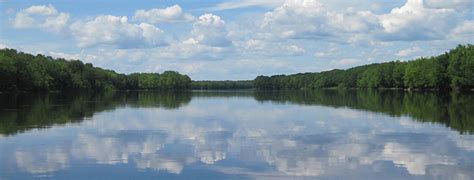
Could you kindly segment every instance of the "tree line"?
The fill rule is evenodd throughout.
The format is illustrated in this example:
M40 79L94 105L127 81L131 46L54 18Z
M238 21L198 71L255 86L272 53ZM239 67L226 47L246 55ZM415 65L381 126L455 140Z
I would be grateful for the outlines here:
M438 56L423 58L405 62L397 61L360 66L344 70L337 69L333 70L315 73L302 73L290 75L258 76L254 81L254 86L259 89L306 89L329 88L393 88L416 89L437 89L441 90L448 89L474 89L474 45L469 44L467 45L460 45L446 53Z
M192 89L201 90L220 89L220 90L237 89L252 89L253 87L253 81L249 80L233 81L225 80L227 81L193 81L191 84Z
M360 66L344 70L338 69L315 73L301 73L290 75L258 76L252 81L193 81L187 76L174 71L166 71L162 73L143 73L121 74L114 71L95 67L90 63L84 63L78 60L69 60L41 55L33 55L17 51L13 49L0 49L0 91L53 91L76 90L170 90L193 89L248 89L252 88L263 89L307 89L330 88L389 88L412 89L474 89L474 45L467 45L460 45L456 48L438 56L423 58L405 62L397 61Z
M61 58L54 58L39 54L35 56L12 49L0 49L0 91L53 91L76 90L91 90L95 91L106 90L131 90L154 89L152 90L186 89L190 88L191 79L187 76L174 71L166 71L162 73L135 73L127 75L118 73L114 71L95 67L90 63L84 63L78 60L68 60Z
M253 84L251 80L245 81L193 81L187 76L174 71L166 71L162 73L143 73L121 74L114 71L95 67L90 63L84 63L78 60L68 60L61 58L54 58L39 54L35 56L27 53L19 52L13 49L0 49L0 91L58 91L81 90L101 91L106 90L172 90L195 89L207 90L212 89L249 89L253 88Z

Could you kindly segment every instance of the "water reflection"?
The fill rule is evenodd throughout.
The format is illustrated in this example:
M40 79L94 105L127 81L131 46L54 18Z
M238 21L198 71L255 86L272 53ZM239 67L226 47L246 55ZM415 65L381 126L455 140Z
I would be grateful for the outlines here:
M48 148L46 149L38 149L34 152L27 150L19 150L15 152L13 157L15 158L16 164L19 168L31 173L39 174L44 173L52 172L67 168L69 161L69 155L64 149L56 148Z
M441 92L437 93L429 92L416 92L408 93L401 91L395 91L391 90L385 91L366 90L362 91L352 90L341 91L333 90L320 90L318 91L301 91L297 92L291 91L257 91L255 94L255 99L262 102L268 101L285 103L286 102L307 105L318 105L334 107L347 107L353 109L365 110L384 113L395 116L407 115L418 121L425 122L441 123L462 133L474 133L474 100L474 94L458 93L449 93Z
M142 92L132 91L130 92L87 93L67 93L63 94L59 93L43 94L0 94L0 134L12 134L34 128L43 128L61 124L79 122L92 117L96 113L113 110L125 106L138 108L142 107L174 109L191 102L191 92L163 92L159 93L153 92Z
M177 106L164 106L159 95L149 94L156 99L141 103L139 99L115 94L123 100L109 101L118 104L110 108L97 109L81 123L65 124L45 129L31 129L25 132L0 138L2 154L0 161L5 169L0 170L0 177L13 178L25 178L48 175L57 178L86 178L81 172L93 172L102 177L119 178L142 177L207 178L211 177L224 178L306 178L317 177L325 179L377 179L381 177L400 179L415 178L474 179L474 136L453 131L441 125L451 125L444 121L434 124L419 123L426 121L435 122L432 108L445 112L453 112L439 107L423 108L416 113L398 108L412 105L404 100L420 98L428 102L438 102L430 97L411 97L425 95L396 94L391 98L353 92L356 96L334 92L303 94L287 92L261 92L217 93L199 92L193 94L175 95L174 100L184 100ZM465 95L457 101L450 99L444 107L459 108L455 112L463 112L462 102L472 97ZM471 111L466 114L446 117L463 117L464 121L472 120ZM413 121L418 113L430 118ZM459 132L469 132L469 128L462 126ZM384 103L391 107L376 107ZM363 102L362 97L372 97ZM336 97L344 97L344 101Z

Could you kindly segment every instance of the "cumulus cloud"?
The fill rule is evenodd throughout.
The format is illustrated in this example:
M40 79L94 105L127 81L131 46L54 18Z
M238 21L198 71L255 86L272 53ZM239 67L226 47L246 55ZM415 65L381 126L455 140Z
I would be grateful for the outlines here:
M39 5L16 11L9 15L15 28L33 28L64 33L79 47L84 49L75 52L68 49L69 54L60 54L59 48L65 44L58 44L45 50L45 46L34 43L35 52L42 50L56 57L66 57L77 58L123 72L166 70L171 68L193 73L193 78L215 79L224 75L238 79L245 77L252 78L250 74L254 75L326 70L395 59L399 57L410 57L417 54L411 42L416 41L416 46L422 47L429 46L440 51L430 51L422 55L433 55L461 43L470 43L474 30L474 24L469 15L472 10L469 0L442 1L438 0L407 0L403 2L382 2L364 1L350 2L342 0L279 0L275 1L261 0L236 0L219 4L212 10L223 10L259 6L245 11L229 11L220 16L209 13L194 17L177 5L167 7L135 10L131 16L92 15L85 19L69 18L69 14L60 12L51 5ZM254 68L252 72L248 72L245 67L235 70L243 62L250 64L261 63L267 67ZM4 40L10 47L23 47L27 46L10 40ZM209 73L209 67L218 68L215 72ZM329 51L329 47L335 47L338 51ZM272 62L283 66L269 66ZM221 60L227 62L210 62L215 60ZM237 14L241 17L228 18ZM204 9L196 9L194 13ZM243 75L238 78L235 74Z
M332 12L328 14L328 24L338 30L345 32L361 33L368 32L370 31L378 28L377 20L377 16L371 12L369 11L355 11L349 10L349 11L342 13L336 13Z
M243 54L251 54L251 56L257 55L262 56L267 56L271 57L280 56L296 56L303 55L306 53L306 49L299 46L300 45L283 43L270 42L259 39L250 39L245 41L240 41L235 43L239 51Z
M474 33L474 21L472 20L467 20L469 21L465 21L454 29L453 28L452 35L452 36L456 37L460 36L462 37L466 36L469 37L473 37Z
M344 10L332 10L320 1L316 0L287 0L284 4L264 14L261 25L271 36L279 38L308 39L344 42L345 43L352 43L359 42L363 39L368 42L372 39L387 41L406 41L423 40L444 39L455 26L460 23L460 13L456 12L456 8L461 7L467 3L463 0L450 3L444 3L434 0L425 3L423 0L408 0L403 6L394 8L389 13L383 14L376 14L369 10L357 11L351 7Z
M102 16L98 16L92 20L84 22L80 21L73 23L70 28L73 35L77 41L80 48L89 47L101 44L112 45L121 48L126 48L149 47L164 45L166 44L163 35L163 31L153 25L145 23L135 24L129 23L126 16L118 17L120 16L104 15Z
M59 12L51 5L38 5L36 6L32 6L28 8L19 11L16 15L13 21L13 27L21 29L30 28L40 28L46 31L49 31L57 33L64 31L68 24L70 14L66 13Z
M358 63L361 62L360 60L356 59L349 58L345 58L343 59L332 61L332 63L340 66L344 66L353 65Z
M191 14L185 13L179 5L175 5L162 9L156 9L158 8L147 10L137 10L132 18L137 21L141 21L154 24L166 22L164 23L167 23L184 22L193 20L194 18Z
M396 55L400 57L404 57L413 55L421 51L422 50L418 47L411 47L411 48L400 50Z
M272 11L265 14L262 22L263 26L270 26L281 30L280 34L283 37L303 37L307 36L311 37L320 36L328 36L334 34L334 31L351 32L365 32L371 29L376 23L377 17L369 11L355 11L350 9L342 13L331 11L323 4L319 1L315 0L288 0L281 6L276 8Z
M313 56L318 57L323 57L327 54L323 52L317 52L313 54L315 55Z
M200 16L197 21L193 24L193 28L191 33L193 37L187 40L190 42L197 42L209 46L221 47L230 46L232 42L227 38L227 31L225 26L225 22L218 15L207 13Z
M173 59L183 59L206 60L214 60L222 58L228 53L229 53L230 49L223 47L211 46L205 43L206 42L199 41L194 38L190 38L180 42L176 42L165 48L161 50L160 56Z
M50 52L44 52L43 54L51 56L57 58L63 58L69 60L80 60L86 62L92 62L100 57L97 56L97 55L81 53L70 54L61 52L48 51Z
M200 16L193 24L190 34L183 41L175 41L168 46L161 49L157 56L168 59L177 59L210 60L219 60L225 58L226 55L230 54L233 50L230 46L232 45L232 41L227 36L228 33L224 21L219 16L208 13ZM196 65L188 66L187 71L192 71L201 66L195 66Z
M272 11L265 13L262 23L262 27L274 30L275 31L270 33L274 34L274 36L286 38L291 37L299 37L311 35L312 36L327 36L328 33L324 27L325 15L325 11L323 5L319 2L315 0L287 0L284 4L276 8Z
M405 5L399 8L395 8L389 13L380 16L380 22L383 27L385 33L380 37L385 40L420 40L443 39L455 25L458 20L454 10L445 8L437 9L427 8L422 0L408 0Z
M292 54L299 55L304 54L306 52L305 49L300 47L296 45L288 45L287 47L286 45L286 50Z

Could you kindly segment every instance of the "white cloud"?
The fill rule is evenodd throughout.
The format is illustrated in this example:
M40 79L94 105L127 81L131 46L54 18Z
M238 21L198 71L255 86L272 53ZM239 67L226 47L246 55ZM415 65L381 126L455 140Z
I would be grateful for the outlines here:
M462 37L467 36L469 38L470 38L474 37L474 22L473 20L470 20L466 21L461 24L454 29L453 28L452 35L453 36L457 37L460 36Z
M50 47L39 42L26 44L6 38L4 42L11 47L37 52L42 51L53 56L79 59L122 72L176 70L192 73L193 77L204 79L247 78L260 74L271 74L326 70L383 61L420 54L419 49L412 49L415 40L418 47L434 47L429 51L424 51L423 55L434 55L451 48L460 43L471 43L474 30L474 24L466 10L472 10L467 0L442 1L438 0L418 0L381 2L365 1L350 2L343 0L236 0L218 4L213 10L223 10L259 6L241 11L225 11L222 16L209 13L194 17L178 5L168 7L144 9L133 11L131 16L90 15L85 19L80 19L85 16L69 18L69 14L60 12L51 5L34 6L11 13L12 19L17 21L16 28L33 28L65 33L64 40ZM244 62L248 64L264 64L268 67L253 68L253 73L238 65ZM69 41L84 49L75 51L64 45ZM267 66L272 63L283 64L285 66ZM210 67L220 69L212 72L208 71ZM193 13L208 9L193 9ZM59 54L64 50L71 54ZM329 51L333 46L338 51Z
M213 60L222 58L230 49L224 47L210 46L199 41L193 38L188 39L181 42L174 43L169 46L164 48L159 54L159 56L168 58L173 59L182 59L205 60Z
M265 49L267 45L264 41L256 39L251 39L246 41L245 41L242 46L247 50L263 50Z
M13 27L21 29L30 28L40 28L47 31L58 33L63 32L66 28L68 24L70 14L66 13L61 13L56 10L53 5L39 5L37 6L32 6L26 9L20 10L16 15L13 21Z
M305 49L295 45L290 45L286 47L286 50L292 54L302 54L306 52Z
M84 22L80 21L73 23L70 28L73 35L78 42L78 46L84 48L103 44L116 46L120 48L129 48L150 47L164 45L166 44L163 35L163 31L152 25L146 23L136 24L132 24L128 22L128 18L125 16L119 17L117 16L105 15L103 16L99 16L89 21Z
M314 55L314 56L319 57L323 57L327 54L326 53L322 52L316 52Z
M415 54L420 52L422 50L418 47L411 47L411 48L400 50L396 55L400 57L403 57L415 55Z
M46 19L42 26L45 29L50 29L55 32L59 32L68 25L69 15L70 14L63 13L58 14L60 15L50 17Z
M409 0L401 7L392 9L390 13L386 14L380 16L380 22L384 30L384 34L380 38L387 40L404 40L409 41L416 40L420 40L443 39L448 34L450 30L458 21L454 10L445 8L441 9L433 9L425 7L423 0Z
M325 12L324 8L322 4L315 0L287 0L284 4L276 8L272 11L265 13L262 23L262 27L273 31L272 34L277 37L281 37L285 38L290 37L300 37L305 36L309 34L314 34L318 36L326 36L328 33L323 26L325 19Z
M364 32L368 32L377 28L377 19L376 15L369 11L363 11L355 12L350 10L344 13L336 13L332 12L328 13L328 24L335 28L336 29L346 32L352 32L356 33L359 32L363 33Z
M345 58L343 59L332 61L333 64L340 66L344 66L353 65L361 62L360 60L356 59L349 58Z
M237 50L243 55L244 54L251 56L266 56L270 57L285 56L297 56L306 54L306 49L301 47L298 45L294 44L282 43L267 41L259 39L250 39L243 41L238 41L234 44L237 46Z
M278 38L308 39L317 40L338 41L342 42L347 41L353 34L370 32L377 28L377 16L369 11L356 11L349 9L342 12L334 11L329 10L326 5L317 0L287 0L284 4L265 14L261 23L263 28L272 36Z
M163 9L159 9L141 10L137 10L132 18L137 21L141 21L154 24L161 23L166 22L164 23L184 22L193 20L194 18L191 14L185 13L183 12L182 8L178 5L174 5Z
M58 52L50 51L43 54L48 55L57 58L63 58L69 60L80 60L86 62L93 62L99 58L97 55L87 54L83 53L71 54L60 52Z
M38 6L32 6L22 11L25 13L30 14L42 15L45 16L52 15L56 15L58 13L56 9L51 5L45 6L46 5L42 5Z
M318 0L287 0L284 4L264 14L261 26L268 34L274 38L283 38L306 39L332 41L346 43L358 43L363 42L374 43L372 39L386 41L406 41L423 40L444 39L455 26L460 23L460 17L462 13L458 13L454 8L464 5L466 2L461 0L457 3L435 3L437 2L424 3L423 0L408 0L403 6L394 8L389 13L383 14L376 14L371 11L365 10L361 10L357 11L353 8L334 10L327 7L328 4Z
M209 46L220 47L230 46L232 43L227 37L227 31L225 26L225 22L218 16L213 14L207 13L208 14L201 15L198 20L193 24L193 28L191 33L193 40L201 44ZM192 41L191 39L188 41Z

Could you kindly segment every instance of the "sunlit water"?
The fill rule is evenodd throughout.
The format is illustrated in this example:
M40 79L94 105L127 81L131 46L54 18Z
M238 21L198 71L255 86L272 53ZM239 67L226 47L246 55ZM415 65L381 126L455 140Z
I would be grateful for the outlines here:
M474 179L474 116L474 96L470 94L451 94L445 95L426 93L335 91L256 92L250 91L231 92L199 92L177 93L143 92L120 92L97 95L63 94L35 95L29 94L1 94L0 129L0 179L56 178L61 179L154 179L158 178L207 179L213 178L250 179L259 178L354 179Z

